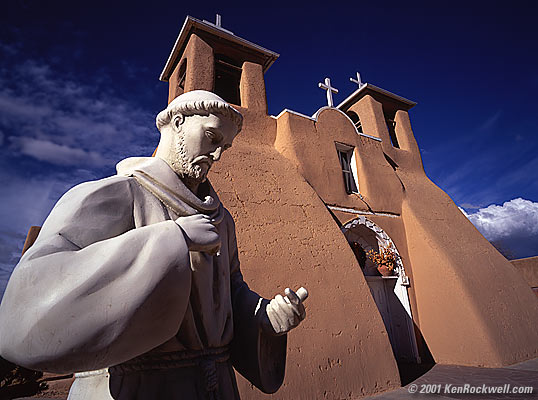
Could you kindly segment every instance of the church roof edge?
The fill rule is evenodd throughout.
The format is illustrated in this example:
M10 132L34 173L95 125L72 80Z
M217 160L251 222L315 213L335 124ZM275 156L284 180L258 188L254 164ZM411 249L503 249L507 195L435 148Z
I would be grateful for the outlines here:
M187 16L161 74L158 80L167 82L172 74L176 62L179 56L183 51L194 28L197 28L204 31L261 53L265 56L265 62L263 66L264 74L267 70L279 56L279 54L262 47L240 37L225 29L207 21L202 21L191 16Z
M370 91L380 94L398 102L405 104L405 109L408 110L415 106L417 103L400 96L371 84L367 83L361 87L356 90L338 105L337 104L336 108L346 110L350 106L357 100L365 95Z

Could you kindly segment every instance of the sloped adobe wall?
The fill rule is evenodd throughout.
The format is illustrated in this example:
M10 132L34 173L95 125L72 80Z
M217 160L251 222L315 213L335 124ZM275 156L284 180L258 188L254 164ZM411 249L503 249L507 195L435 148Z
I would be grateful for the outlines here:
M538 256L533 257L511 260L511 264L520 272L527 283L530 287L534 288L538 288ZM538 292L536 289L535 292L538 296Z
M310 296L306 302L307 318L300 326L289 334L286 378L282 387L272 398L285 399L353 398L398 387L400 383L398 373L386 331L361 271L348 244L318 196L297 171L296 167L273 148L276 126L275 119L242 108L246 124L242 132L211 173L210 179L236 222L242 272L249 286L267 299L289 287L296 288L302 285L309 289ZM239 377L240 392L243 398L250 399L267 397Z
M396 133L403 148L395 149L388 141L383 142L383 151L400 166L395 172L402 183L403 193L402 218L404 222L410 261L413 272L415 295L421 331L435 360L440 363L495 367L507 365L538 356L538 302L532 291L518 272L480 233L460 211L451 199L426 176L407 113L399 110L396 115Z
M415 292L421 331L436 361L440 363L499 367L538 356L538 301L530 288L518 272L476 229L458 209L449 197L424 176L400 173L406 192L402 214L406 230L408 248L413 272Z
M415 303L415 320L436 362L440 363L498 367L538 356L538 301L519 273L474 227L446 194L428 179L424 172L418 147L414 138L407 112L396 112L396 132L401 149L392 147L385 123L372 124L374 132L366 132L382 139L382 142L356 135L351 121L338 110L326 109L319 113L317 121L288 113L278 119L276 146L280 152L299 166L299 170L326 203L363 210L366 202L370 211L401 214L409 259L406 269L410 274ZM358 156L359 187L363 195L364 202L356 195L346 195L341 183L337 182L341 175L334 145L335 140L355 146ZM373 114L382 118L381 104L367 96L361 100Z

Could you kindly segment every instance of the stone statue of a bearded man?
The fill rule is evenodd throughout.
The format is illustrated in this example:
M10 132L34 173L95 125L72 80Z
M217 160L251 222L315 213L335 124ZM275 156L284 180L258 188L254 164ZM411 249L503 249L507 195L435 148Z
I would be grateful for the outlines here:
M263 392L275 392L283 380L286 348L286 332L298 325L305 316L302 300L307 296L304 288L295 293L287 289L285 297L278 295L269 302L247 288L240 272L234 222L206 178L209 169L231 145L242 125L242 115L214 93L193 90L178 97L156 118L161 137L156 157L125 159L117 165L118 175L97 181L84 183L68 191L58 202L45 222L35 244L24 254L12 275L0 307L0 353L6 359L26 367L51 372L78 372L69 399L239 399L232 365Z

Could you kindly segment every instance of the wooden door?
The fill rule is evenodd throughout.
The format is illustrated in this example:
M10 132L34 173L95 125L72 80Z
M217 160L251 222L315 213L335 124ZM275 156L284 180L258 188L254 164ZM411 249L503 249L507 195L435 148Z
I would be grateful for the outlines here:
M395 357L398 362L413 363L420 362L418 355L412 322L407 310L401 299L402 295L401 291L407 289L401 285L397 276L386 277L376 276L365 276L375 302L378 308L386 328Z

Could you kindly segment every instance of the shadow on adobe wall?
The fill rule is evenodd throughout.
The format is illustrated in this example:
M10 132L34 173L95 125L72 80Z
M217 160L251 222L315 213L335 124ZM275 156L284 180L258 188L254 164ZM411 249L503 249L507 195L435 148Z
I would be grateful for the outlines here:
M402 387L409 384L428 372L435 364L433 357L417 325L413 322L417 344L421 360L421 364L398 362L398 369Z

